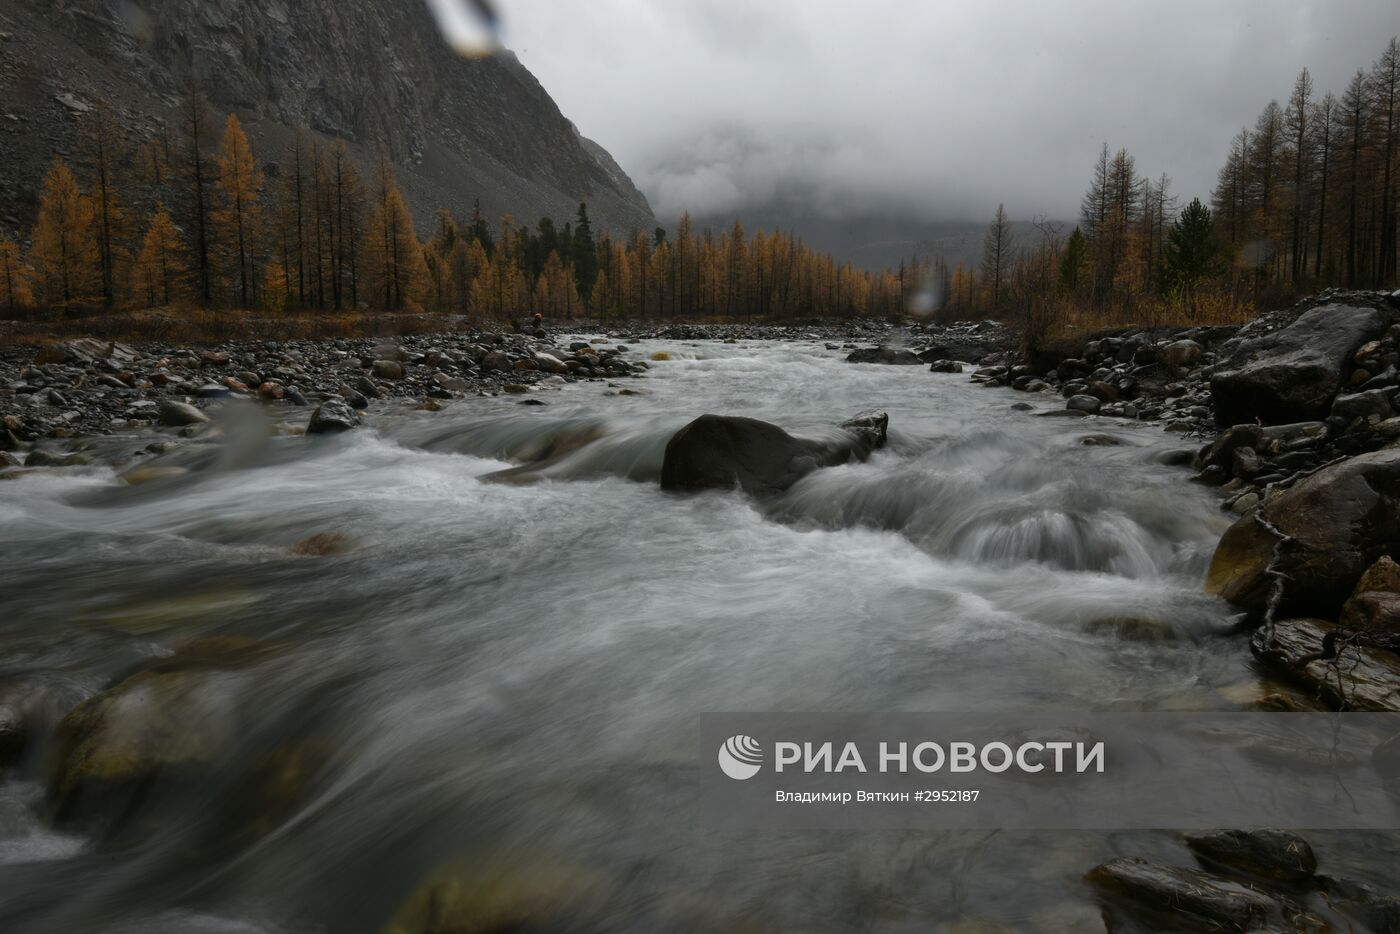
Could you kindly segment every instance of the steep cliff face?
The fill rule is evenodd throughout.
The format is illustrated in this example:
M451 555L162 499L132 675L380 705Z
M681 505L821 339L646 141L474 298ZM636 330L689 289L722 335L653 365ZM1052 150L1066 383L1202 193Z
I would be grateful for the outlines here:
M531 74L508 52L487 59L463 60L445 45L423 0L12 0L0 8L0 186L0 218L27 213L46 161L72 145L77 114L99 96L109 99L135 134L150 133L169 116L192 75L202 78L213 107L238 112L264 161L278 161L293 127L304 126L330 139L340 134L365 156L384 144L397 164L402 185L421 223L436 206L464 213L479 198L484 213L494 218L508 211L527 224L547 214L562 222L585 200L597 225L622 231L655 223L646 200L603 149L581 136Z

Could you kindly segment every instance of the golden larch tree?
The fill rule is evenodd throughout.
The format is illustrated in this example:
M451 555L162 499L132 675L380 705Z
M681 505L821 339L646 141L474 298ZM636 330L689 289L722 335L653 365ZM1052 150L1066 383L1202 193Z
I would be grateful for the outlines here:
M30 260L37 273L42 303L56 307L93 300L100 292L98 246L93 231L93 211L89 200L83 196L72 171L61 157L56 157L44 181L37 222L34 229Z
M263 182L249 142L236 116L229 113L218 154L217 206L213 215L214 238L226 258L239 307L251 308L258 280L257 267L257 244L260 221L259 199Z
M14 239L6 235L0 235L0 306L12 317L31 304L32 300L29 283L29 272L24 263L20 248Z
M185 248L169 212L163 204L158 204L148 226L136 264L134 289L136 301L146 307L169 306L184 296L183 289L186 271L182 258Z
M410 213L397 186L392 167L385 152L381 149L375 168L375 203L369 228L369 246L372 254L371 273L375 281L371 294L384 310L398 310L419 306L428 276Z

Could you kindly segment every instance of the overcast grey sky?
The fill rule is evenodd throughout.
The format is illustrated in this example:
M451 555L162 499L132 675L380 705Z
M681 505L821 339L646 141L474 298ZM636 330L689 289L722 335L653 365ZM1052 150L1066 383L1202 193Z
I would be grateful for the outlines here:
M1074 215L1100 143L1127 147L1145 174L1170 174L1180 195L1207 195L1232 134L1274 97L1284 102L1301 67L1308 66L1319 91L1339 91L1356 67L1368 65L1400 26L1395 0L1181 0L1172 3L1129 0L1055 0L1051 2L897 2L889 0L501 0L507 20L506 40L583 132L609 149L650 198L660 220L668 225L683 208L699 214L734 214L776 199L800 199L816 214L834 217L885 212L925 219L984 218L1003 200L1013 217Z

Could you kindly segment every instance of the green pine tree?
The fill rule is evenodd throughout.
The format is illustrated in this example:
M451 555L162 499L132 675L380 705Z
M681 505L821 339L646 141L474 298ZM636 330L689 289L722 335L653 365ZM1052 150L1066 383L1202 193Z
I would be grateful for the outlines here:
M579 296L584 301L588 301L598 274L598 260L592 230L585 203L580 203L573 232L575 272Z
M469 227L471 234L480 244L488 260L494 256L495 245L493 236L489 225L481 213L479 198L474 203L473 212Z
M1200 287L1226 270L1226 261L1215 233L1214 222L1210 211L1197 197L1181 212L1168 233L1166 245L1167 275L1170 285L1179 290L1189 309L1194 313L1196 293Z
M1064 253L1061 259L1058 276L1060 289L1063 294L1073 295L1078 292L1082 283L1087 257L1088 244L1080 228L1077 224L1066 241Z

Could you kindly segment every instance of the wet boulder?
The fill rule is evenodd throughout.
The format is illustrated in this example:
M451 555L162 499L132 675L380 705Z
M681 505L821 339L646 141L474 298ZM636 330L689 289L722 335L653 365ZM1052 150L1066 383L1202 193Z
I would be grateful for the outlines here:
M1257 452L1252 447L1240 447L1233 452L1231 467L1232 476L1249 480L1259 474L1263 468L1263 463Z
M1382 591L1363 591L1352 596L1343 607L1339 623L1350 630L1400 634L1400 594Z
M1400 565L1388 555L1380 558L1368 568L1359 581L1354 592L1354 596L1369 591L1400 593Z
M480 365L483 372L510 372L513 368L510 358L505 353L498 351L490 351L481 360Z
M863 413L825 438L799 438L773 424L741 416L702 415L677 432L666 446L660 481L663 490L683 492L739 487L751 495L770 495L783 492L815 469L865 459L874 450L883 445L888 422L885 413Z
M1162 353L1163 358L1167 364L1175 368L1188 369L1201 361L1203 354L1203 347L1194 340L1184 339L1167 344Z
M369 405L369 400L363 393L353 388L347 384L342 384L337 391L343 400L353 409L367 409Z
M406 362L413 357L398 344L387 343L375 346L371 352L375 360L399 362Z
M1088 383L1086 393L1106 403L1119 401L1122 397L1118 388L1107 382L1100 380L1095 380Z
M174 652L75 706L55 729L45 783L47 809L56 823L99 832L108 840L122 836L140 840L176 827L221 849L231 839L246 840L268 833L300 805L333 752L329 743L315 732L312 699L326 684L313 677L273 685L263 665L276 649L241 637L217 636L192 640ZM270 699L293 691L299 696L285 704Z
M135 675L114 688L79 705L59 725L56 740L56 753L48 784L49 801L58 820L85 819L98 814L120 814L129 800L143 794L146 786L160 777L176 777L207 769L233 741L239 731L238 694L200 672L149 672Z
M1245 333L1221 349L1221 359L1207 371L1218 425L1222 427L1257 421L1269 425L1316 419L1326 416L1336 395L1349 377L1354 353L1367 342L1379 338L1391 320L1387 314L1375 308L1329 305L1307 311L1287 326L1261 334Z
M358 392L368 399L377 399L383 397L383 393L375 382L362 374L350 380L347 385L354 391ZM341 395L346 395L342 390Z
M397 360L379 359L372 362L372 370L375 376L382 379L399 380L405 378L405 370L403 364Z
M1247 424L1233 426L1219 433L1215 440L1201 450L1198 460L1200 467L1215 466L1225 467L1232 464L1235 451L1244 448L1256 449L1261 446L1262 431L1258 425Z
M1396 553L1400 546L1400 449L1388 449L1351 458L1328 467L1267 499L1260 508L1242 517L1222 535L1208 570L1206 590L1256 614L1264 609L1277 574L1283 575L1281 607L1287 613L1319 615L1334 618L1364 572L1382 555Z
M158 411L159 419L162 425L180 427L207 423L210 419L202 410L190 404L171 400L165 400L160 403Z
M1400 899L1378 892L1369 885L1355 880L1320 876L1318 880L1327 897L1329 903L1368 926L1370 930L1378 932L1400 932Z
M1350 598L1343 607L1339 622L1346 628L1359 631L1400 633L1400 566L1389 555L1384 555L1369 567L1358 582Z
M840 427L860 440L870 452L883 447L887 441L889 417L884 411L869 410L860 413L842 423Z
M1400 654L1372 645L1356 638L1342 638L1348 634L1329 621L1311 618L1277 620L1273 627L1259 627L1251 638L1252 653L1265 667L1303 687L1310 696L1315 696L1333 708L1363 711L1400 711Z
M526 867L495 868L484 864L479 856L442 867L422 881L409 895L383 929L386 934L432 934L436 932L480 932L586 930L604 930L615 925L598 921L598 913L613 892L610 880L595 871L545 864Z
M336 397L325 400L314 410L306 430L306 434L321 434L338 433L355 428L358 424L358 417L348 401L342 398Z
M1297 884L1310 880L1316 872L1318 862L1308 842L1295 834L1279 830L1226 830L1214 833L1186 836L1187 844L1202 862L1209 866L1237 872L1274 882Z
M1347 422L1357 418L1368 418L1373 416L1380 420L1388 419L1393 413L1391 399L1394 394L1393 389L1374 389L1365 391L1337 396L1332 405L1331 415Z
M913 352L907 349L892 347L887 345L878 347L860 348L851 352L847 358L847 362L858 363L868 363L894 365L921 365L926 362Z
M1114 901L1124 906L1151 930L1289 931L1324 930L1322 924L1290 900L1223 877L1197 870L1163 865L1132 857L1120 857L1090 870L1086 878Z

